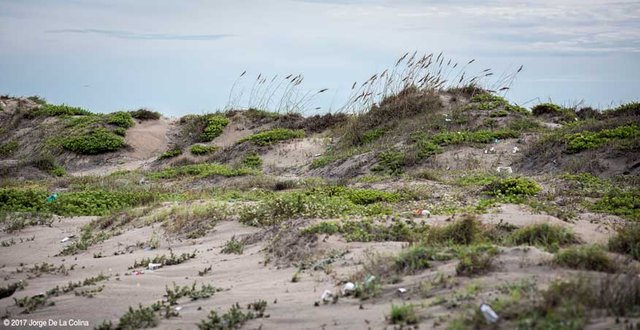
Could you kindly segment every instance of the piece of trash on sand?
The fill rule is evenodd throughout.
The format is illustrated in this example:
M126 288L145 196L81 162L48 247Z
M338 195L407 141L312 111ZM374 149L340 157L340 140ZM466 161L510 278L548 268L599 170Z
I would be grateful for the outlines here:
M403 294L407 292L407 289L405 288L398 288L398 293Z
M480 306L480 311L481 311L487 323L492 324L497 322L499 318L499 317L495 312L488 304L484 303Z
M70 235L65 237L59 242L64 243L75 237L75 235Z
M138 184L140 185L144 185L146 182L146 180L144 176L139 180Z
M328 302L332 300L333 294L329 289L325 290L321 296L321 300L324 302Z
M511 167L504 167L500 166L502 167L497 167L497 172L500 173L505 172L511 174L513 173L513 171Z
M429 210L419 209L415 209L414 212L415 216L425 216L430 217L431 213Z
M142 271L135 271L131 274L136 275L142 275L145 273Z
M46 202L49 203L53 202L54 201L58 198L58 194L56 193L55 193L51 194L51 195L47 197Z
M181 306L176 306L175 309L177 311L179 311L183 309L183 307Z
M148 269L151 270L155 270L162 267L162 264L160 263L149 263L148 265Z
M355 284L351 282L347 282L343 287L341 291L342 295L345 296L346 296L354 292L355 290Z
M377 278L373 275L369 275L364 282L365 287L366 286L368 286Z
M511 152L516 153L520 150L517 146L514 146L513 149L514 150Z

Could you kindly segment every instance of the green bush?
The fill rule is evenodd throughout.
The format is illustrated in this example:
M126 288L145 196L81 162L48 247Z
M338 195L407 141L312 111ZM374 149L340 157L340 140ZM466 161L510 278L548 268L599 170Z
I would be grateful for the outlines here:
M48 172L53 176L58 177L62 177L66 175L67 173L64 167L60 166L53 166L55 167Z
M629 223L617 230L616 234L609 239L608 246L610 251L629 255L640 262L640 222L632 222L634 223Z
M456 267L456 275L461 276L472 276L487 273L493 268L493 262L499 251L495 248L486 249L482 248L483 249L471 249L463 251L460 256L460 260Z
M362 137L362 143L365 144L370 143L378 139L384 135L385 134L385 130L381 128L377 128L365 132Z
M264 146L272 144L276 142L298 138L303 138L305 135L304 130L294 130L282 128L278 128L269 130L254 134L241 139L238 143L249 141L261 146Z
M259 155L254 153L247 156L246 156L242 162L242 165L246 167L256 169L260 169L262 166L263 162Z
M588 131L565 135L565 139L567 142L567 151L570 153L577 153L586 150L598 148L612 140L622 140L640 137L640 130L637 125L633 124L621 126L611 129L605 129L595 132Z
M410 304L401 306L392 304L391 308L390 321L393 324L408 324L406 325L418 324L419 318L415 310L415 306Z
M190 152L194 155L204 155L212 153L219 149L217 148L219 147L212 145L211 146L205 145L197 144L190 147Z
M98 128L88 133L69 137L62 139L62 147L79 154L84 154L88 155L104 153L119 150L125 146L125 140L121 137L106 129L102 128Z
M126 129L122 127L117 127L112 131L116 134L122 137L125 137L126 135Z
M161 115L160 113L152 111L147 109L142 108L134 111L130 111L129 114L134 118L140 120L156 120L160 119Z
M617 268L613 260L608 256L606 252L602 247L594 245L589 246L582 246L572 247L559 251L554 257L554 262L559 265L562 266L575 269L596 271L605 272L615 272Z
M115 112L107 115L107 123L113 125L126 129L134 126L135 124L132 117L129 112L120 111L119 112Z
M166 168L162 170L148 173L147 176L152 179L170 179L178 177L194 176L197 177L207 177L219 175L227 177L240 176L255 173L248 169L232 169L225 165L210 163L204 163L202 164L197 164Z
M200 138L202 142L209 142L217 137L222 134L224 128L228 125L230 121L226 117L219 115L206 115L206 124Z
M395 257L395 265L396 271L403 273L407 273L412 274L428 268L430 267L429 260L432 260L434 254L434 250L421 245L414 245L402 251L401 251L399 255Z
M509 178L498 179L487 185L484 189L488 194L508 202L518 202L524 197L537 195L542 189L539 184L531 179L524 177L507 177Z
M17 141L15 140L11 140L0 145L0 157L6 157L11 155L17 150L18 150L19 145Z
M371 171L383 174L397 175L402 173L406 161L404 153L401 151L392 149L386 151L380 152L377 156L378 161L376 165L371 168Z
M541 246L550 251L554 251L563 245L578 243L578 240L570 230L564 227L557 225L551 225L547 223L542 223L538 224L534 224L523 227L516 230L511 234L510 239L511 242L517 245L522 245Z
M594 211L607 213L616 215L635 221L640 221L640 189L638 188L625 191L615 188L610 190L599 200L591 207Z
M79 107L72 107L64 104L60 105L45 104L40 107L32 110L26 116L32 118L39 116L66 116L89 115L94 115L89 111Z
M551 103L542 103L537 105L532 108L532 114L536 116L539 116L549 114L554 115L558 115L562 114L562 107L558 105Z
M175 149L171 149L163 153L159 158L160 160L165 159L173 158L178 156L182 154L182 150L178 148L173 148Z

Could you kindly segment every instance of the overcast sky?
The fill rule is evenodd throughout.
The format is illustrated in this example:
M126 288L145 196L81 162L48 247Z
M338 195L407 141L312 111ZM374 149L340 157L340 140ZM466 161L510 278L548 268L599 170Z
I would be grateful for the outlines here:
M515 72L521 64L525 66L506 95L512 101L529 106L547 100L571 106L582 100L587 105L604 107L640 99L640 1L634 0L454 0L450 1L390 0L175 0L0 0L0 94L22 95L40 95L52 103L65 103L103 112L148 107L170 115L215 111L228 105L230 91L240 73L249 71L233 90L250 90L254 76L260 73L270 76L302 73L305 78L301 88L311 90L330 89L310 107L335 108L340 105L354 81L362 81L392 65L398 57L408 51L444 53L446 57L463 63L475 58L473 70L492 68L496 74Z

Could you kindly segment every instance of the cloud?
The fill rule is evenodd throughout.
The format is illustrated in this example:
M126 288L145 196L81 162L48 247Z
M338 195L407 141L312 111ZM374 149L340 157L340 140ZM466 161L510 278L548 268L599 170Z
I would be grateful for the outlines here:
M140 40L168 40L191 41L195 41L216 40L235 36L231 34L206 34L192 35L188 34L184 35L180 34L156 33L140 33L128 31L101 29L59 29L57 30L49 30L45 32L50 33L75 34L94 34L121 39Z

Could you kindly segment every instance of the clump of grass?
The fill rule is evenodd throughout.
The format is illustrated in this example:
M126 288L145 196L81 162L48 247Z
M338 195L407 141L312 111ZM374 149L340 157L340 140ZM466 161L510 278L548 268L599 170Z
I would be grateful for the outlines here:
M244 250L244 243L241 241L236 239L234 235L229 241L225 242L224 246L221 250L221 253L228 254L242 254Z
M372 171L381 174L397 175L402 173L406 162L405 155L402 151L392 149L386 151L380 152L377 156L378 161L376 165L370 169Z
M486 248L482 247L477 248L472 248L467 250L463 250L460 256L460 260L456 268L456 274L459 276L472 276L487 273L493 268L493 262L498 252L497 248L493 247Z
M610 258L602 247L595 245L588 246L582 246L572 247L559 251L554 257L554 262L561 266L576 269L597 271L604 272L615 272L617 269L615 262Z
M449 225L442 227L434 227L429 232L428 230L422 242L429 245L442 244L469 245L484 239L483 229L480 224L475 215L467 214L460 219Z
M214 152L219 149L218 148L217 146L211 145L212 146L197 144L190 147L190 152L194 155L206 155Z
M411 304L395 305L392 304L390 316L389 320L391 324L411 325L418 324L419 318L415 310L415 306Z
M125 147L125 140L120 136L104 128L97 128L89 132L64 138L62 141L62 147L73 152L80 154L92 155L97 154L115 151Z
M541 223L539 224L534 224L523 227L516 230L510 235L510 241L515 244L520 245L524 244L534 246L540 246L550 251L557 251L560 246L577 243L579 242L576 236L567 228L557 225L551 225L547 223Z
M260 169L262 166L263 162L259 155L254 153L248 155L243 159L242 164L244 166L248 168L256 169Z
M594 203L591 209L595 211L618 215L633 221L640 221L640 188L634 188L629 190L625 190L617 188L613 188L606 192L606 194L601 199Z
M58 116L85 116L94 115L89 111L79 107L74 107L63 104L61 105L56 105L45 103L41 107L33 109L27 114L27 118L34 118L40 116L45 116L49 117Z
M230 121L226 117L219 115L208 115L205 117L206 123L200 138L202 142L209 142L217 137L222 134L224 128L228 125Z
M178 148L173 148L175 149L171 149L163 153L159 158L160 160L165 159L173 158L178 156L182 154L182 150Z
M196 287L196 281L190 286L186 285L184 286L180 286L173 283L173 287L165 287L167 302L171 305L178 305L178 300L184 297L188 297L192 300L196 300L208 298L220 290L208 284L202 284L199 290Z
M254 171L249 169L243 168L233 169L228 166L214 163L204 163L200 164L196 164L167 168L159 171L147 173L147 177L151 179L170 179L180 177L189 177L187 176L200 177L221 176L230 177L246 175L255 173Z
M144 258L140 261L135 260L133 266L129 267L129 269L133 269L139 267L144 268L148 267L149 263L163 264L163 266L167 266L180 264L189 260L195 258L196 252L188 253L183 253L179 255L176 254L175 255L171 249L168 257L167 255L155 256L153 259L149 258Z
M377 129L372 129L365 132L363 134L361 139L362 139L361 143L364 144L370 143L382 137L386 132L386 130L382 128L375 128Z
M0 145L0 157L7 157L11 155L16 151L18 150L19 145L17 141L15 140L10 140L1 144Z
M640 137L640 128L634 124L626 125L608 129L603 129L595 132L589 131L583 131L578 133L568 134L564 137L567 143L567 151L570 153L577 153L586 150L598 148L611 141L617 140L618 141Z
M110 323L104 323L97 328L103 330L112 329L136 329L153 328L159 325L159 321L152 307L144 307L141 305L136 309L131 308L130 306L128 311L120 318L118 323L115 327Z
M485 186L484 190L490 195L507 202L517 202L522 201L524 197L537 195L542 189L539 184L530 178L522 177L507 177L509 178L498 179Z
M609 250L615 252L629 255L640 262L640 225L639 221L634 223L629 223L618 229L615 235L610 238L608 244Z
M266 308L266 303L259 302L258 305L251 305L251 303L249 308L256 308L253 306L258 306L258 313L257 315L250 311L244 312L238 303L234 304L225 314L219 315L214 309L210 312L206 319L202 320L198 325L198 329L204 330L223 329L237 329L239 328L248 321L256 318L264 316L264 311Z
M279 141L283 141L298 138L303 138L305 135L304 130L294 130L282 128L276 128L251 135L242 139L237 143L242 143L248 141L252 142L260 146L270 145L274 143Z
M108 115L107 116L107 123L113 125L126 129L134 126L135 124L132 117L130 113L122 111L118 111L120 112L115 112Z
M160 119L161 115L160 113L146 109L142 108L137 110L128 112L132 116L130 117L140 120L156 120Z
M55 304L53 301L49 301L47 295L41 294L33 296L28 296L21 298L13 298L16 305L21 308L24 308L21 313L24 314L28 314L32 312L41 307L47 306L51 306Z
M429 260L432 260L434 255L434 250L421 245L414 245L400 252L395 258L395 266L398 272L405 273L415 273L422 270L429 268L430 266Z

